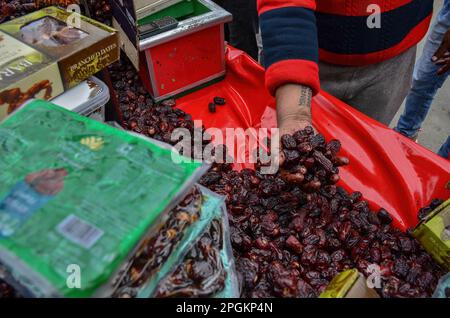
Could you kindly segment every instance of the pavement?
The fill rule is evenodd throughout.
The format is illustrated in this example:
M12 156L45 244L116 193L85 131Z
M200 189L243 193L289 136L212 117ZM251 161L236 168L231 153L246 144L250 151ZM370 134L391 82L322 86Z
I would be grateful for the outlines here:
M422 127L422 131L419 135L418 143L436 152L437 152L450 134L450 76L443 86L438 92L426 119ZM435 0L435 7L433 20L442 6L443 0ZM404 102L403 104L390 126L394 127L404 109ZM420 57L423 50L424 43L426 38L423 39L418 47L417 57Z

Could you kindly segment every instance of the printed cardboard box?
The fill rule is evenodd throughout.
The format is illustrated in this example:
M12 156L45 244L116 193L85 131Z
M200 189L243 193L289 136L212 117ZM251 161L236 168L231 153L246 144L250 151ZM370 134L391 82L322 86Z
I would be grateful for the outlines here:
M65 11L55 7L48 7L0 25L0 120L5 117L29 99L38 98L49 100L61 94L119 59L120 49L118 43L118 35L116 31L98 22L74 13ZM76 21L80 22L78 27L72 27Z

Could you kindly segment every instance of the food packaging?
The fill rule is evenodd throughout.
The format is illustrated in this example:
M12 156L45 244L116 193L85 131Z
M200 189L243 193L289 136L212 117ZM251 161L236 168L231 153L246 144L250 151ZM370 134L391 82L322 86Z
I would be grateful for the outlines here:
M450 272L449 272L440 279L437 287L433 295L433 298L450 298Z
M450 198L433 211L423 220L417 225L412 234L422 245L427 252L445 269L450 270Z
M110 98L109 88L104 82L95 77L91 77L91 78L83 82L54 99L52 102L57 105L60 106L84 116L94 119L101 122L105 122L105 106L108 102Z
M233 254L231 246L227 213L226 208L223 204L214 210L213 218L201 236L200 236L181 262L176 266L161 280L153 293L153 297L190 297L239 298L240 294L240 288L236 272ZM214 195L208 190L203 190L204 194L210 192L210 196Z
M120 49L118 43L118 35L116 31L109 27L86 17L54 7L49 7L9 21L0 25L0 121L25 102L33 98L50 100L76 85L119 59Z
M136 23L132 21L118 1L111 1L114 14L113 27L118 30L121 46L134 65L139 70L141 79L155 101L159 101L186 93L212 83L219 81L225 74L225 55L224 24L232 20L232 15L210 0L184 0L182 2L146 17L146 24L163 17L168 16L176 18L179 23L176 28L150 37L141 39L136 28ZM181 8L183 4L188 6L191 10ZM175 10L175 5L180 8Z
M184 160L167 145L129 134L124 131L82 116L45 101L35 100L26 104L0 124L1 169L0 180L0 263L8 274L4 279L18 290L26 290L31 297L101 297L111 295L112 288L111 280L123 264L127 263L139 243L181 199L209 166L199 162Z
M141 244L132 260L124 270L119 280L115 294L116 297L135 297L139 298L164 297L158 294L158 290L164 286L171 274L184 264L185 258L190 255L191 250L206 239L205 234L214 231L211 227L214 221L220 228L220 240L222 248L213 251L213 257L216 264L221 269L215 272L215 276L211 275L209 283L202 292L204 297L214 295L216 291L221 293L221 297L238 297L239 293L237 280L231 248L224 198L197 184L193 191L201 193L201 200L196 202L201 204L198 214L192 212L193 205L188 206L191 211L187 212L186 207L178 207L169 213L168 220L160 225L157 235L152 234ZM182 229L176 226L174 220L182 218L187 220L186 214L196 217L194 221L186 223ZM184 293L190 291L195 294L194 287L186 283L182 285ZM171 296L180 297L186 297L189 295L178 293L173 290L166 290ZM152 243L156 241L165 246L163 251ZM215 264L206 264L211 267Z
M363 274L359 273L357 269L351 269L342 272L335 277L333 279L325 290L321 293L320 298L380 298L376 291L373 289L368 287L366 279Z

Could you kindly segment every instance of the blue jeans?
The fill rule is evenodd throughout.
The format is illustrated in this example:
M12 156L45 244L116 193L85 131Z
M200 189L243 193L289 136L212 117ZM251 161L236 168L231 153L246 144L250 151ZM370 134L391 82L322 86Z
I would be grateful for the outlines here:
M395 129L402 134L408 137L412 138L416 137L421 126L426 117L435 96L439 88L441 88L450 73L450 71L442 75L437 75L437 71L441 66L435 64L430 60L439 47L445 34L450 27L450 0L445 0L442 8L438 15L437 20L433 26L426 42L422 56L418 61L415 67L411 89L406 99L405 111L400 118ZM450 149L450 137L438 153L447 159Z
M442 157L450 159L449 154L450 156L450 136L448 136L447 140L442 146L438 152L438 156L439 155Z

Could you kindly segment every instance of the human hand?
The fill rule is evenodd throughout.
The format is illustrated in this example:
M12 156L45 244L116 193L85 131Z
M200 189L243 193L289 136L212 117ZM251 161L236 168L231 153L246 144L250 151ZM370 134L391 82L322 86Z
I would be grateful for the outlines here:
M449 28L445 35L439 48L433 56L432 61L436 64L441 66L441 67L436 74L441 75L449 71L450 71L450 28Z
M292 135L296 132L304 129L309 126L312 126L311 110L312 94L312 90L308 87L302 85L292 84L287 84L278 88L276 93L277 109L277 114L279 133L280 138L285 135ZM279 163L283 166L284 160L284 154L281 150ZM285 173L287 178L292 178L286 174Z
M280 137L286 134L291 134L306 127L312 124L311 113L312 90L308 87L302 85L292 84L287 84L280 87L276 92L277 112L278 127L280 130Z

